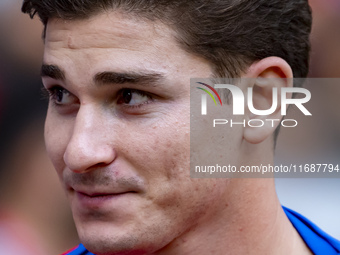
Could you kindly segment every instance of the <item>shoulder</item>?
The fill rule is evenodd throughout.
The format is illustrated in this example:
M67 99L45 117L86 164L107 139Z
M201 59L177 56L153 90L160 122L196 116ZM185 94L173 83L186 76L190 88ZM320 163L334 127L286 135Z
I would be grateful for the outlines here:
M285 213L290 221L312 252L317 255L320 254L326 254L333 255L340 254L340 241L334 238L326 233L308 219L302 215L286 207L282 206Z
M96 255L86 250L86 248L81 244L79 244L79 245L61 254L62 255Z

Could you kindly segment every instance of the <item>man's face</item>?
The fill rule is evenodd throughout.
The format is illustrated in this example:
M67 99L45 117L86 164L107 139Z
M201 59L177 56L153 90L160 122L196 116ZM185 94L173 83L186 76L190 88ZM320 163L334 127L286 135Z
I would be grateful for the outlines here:
M88 249L99 254L111 251L135 250L153 252L162 248L179 236L183 235L214 214L225 187L225 181L190 179L189 172L190 155L189 151L190 77L210 77L211 69L207 62L182 50L176 42L172 30L159 22L148 22L114 12L109 12L84 20L67 21L54 18L48 22L46 38L43 73L43 84L51 93L45 131L46 145L50 157L65 189L70 202L80 239Z

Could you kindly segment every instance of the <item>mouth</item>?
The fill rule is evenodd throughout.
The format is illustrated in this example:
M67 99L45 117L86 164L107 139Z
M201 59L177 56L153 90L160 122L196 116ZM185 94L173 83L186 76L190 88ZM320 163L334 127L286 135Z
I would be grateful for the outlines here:
M117 197L130 193L138 193L134 191L129 191L113 193L88 193L80 191L75 191L77 195L78 196L90 199L107 199Z
M90 194L85 192L79 191L75 191L77 194L78 195L90 198L103 198L117 196L129 193L137 193L133 191L122 192L116 193L90 193Z
M108 206L116 206L120 203L127 200L130 196L131 195L138 193L134 191L115 192L113 193L91 192L87 192L74 190L73 189L77 203L81 208L88 209L93 209L97 210L101 208L104 208Z

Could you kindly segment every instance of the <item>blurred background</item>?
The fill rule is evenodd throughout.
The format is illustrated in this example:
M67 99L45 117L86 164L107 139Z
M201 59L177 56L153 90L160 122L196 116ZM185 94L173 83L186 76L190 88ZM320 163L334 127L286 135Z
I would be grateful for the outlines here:
M44 118L47 107L47 100L43 99L41 89L40 69L43 51L43 44L41 38L43 28L38 19L31 20L28 16L20 12L22 0L0 0L0 153L0 255L55 255L63 252L78 244L78 239L69 207L55 171L46 154L43 136Z
M50 255L59 254L78 244L77 236L69 207L54 170L46 155L43 138L43 125L48 102L41 97L41 83L39 75L43 46L41 38L42 26L37 18L31 20L20 12L22 0L0 0L0 170L0 255ZM331 115L324 116L324 124L314 125L301 129L283 129L279 137L276 155L276 162L287 162L292 157L298 156L308 161L309 158L318 158L340 162L338 155L340 150L340 104L338 98L340 87L333 86L326 89L313 88L312 94L320 93L326 105L314 105L313 108ZM277 191L282 204L304 214L327 232L340 239L340 179L296 179L276 179ZM340 0L310 0L314 17L312 37L312 53L310 77L330 78L340 77L340 4Z
M292 163L300 164L311 163L325 163L340 164L340 65L340 0L309 0L313 13L313 25L311 39L312 44L311 63L309 77L314 78L331 78L326 81L314 83L310 87L307 83L305 87L311 91L312 99L307 107L313 115L312 117L303 117L291 108L287 118L299 119L299 125L295 128L282 128L279 137L277 144L275 161L277 165L283 164L288 166ZM296 178L292 179L276 178L276 186L278 195L282 204L304 215L325 231L340 240L340 178L329 179L325 178ZM340 177L340 172L336 175Z

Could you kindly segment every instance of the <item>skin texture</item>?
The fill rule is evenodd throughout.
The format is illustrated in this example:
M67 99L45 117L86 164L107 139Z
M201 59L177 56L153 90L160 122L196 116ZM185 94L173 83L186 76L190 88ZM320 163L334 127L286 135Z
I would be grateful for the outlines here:
M247 254L251 251L255 254L291 254L294 247L301 254L302 243L298 236L284 216L274 192L273 180L191 179L189 175L190 155L189 151L190 77L208 77L212 75L210 66L205 60L184 51L176 42L171 29L159 22L145 21L113 11L99 14L88 19L68 21L57 19L49 20L46 34L44 64L58 66L63 75L43 75L43 82L51 97L45 128L45 135L47 151L66 191L70 203L80 239L87 249L99 255L104 254L227 254ZM230 141L227 158L237 165L244 155L249 155L247 163L270 162L272 155L271 139L256 147L243 139L243 130L239 129L232 134L236 137ZM150 79L143 82L96 80L104 72L150 74L157 75L157 81ZM122 93L130 89L147 92L147 97L133 90L131 101Z

